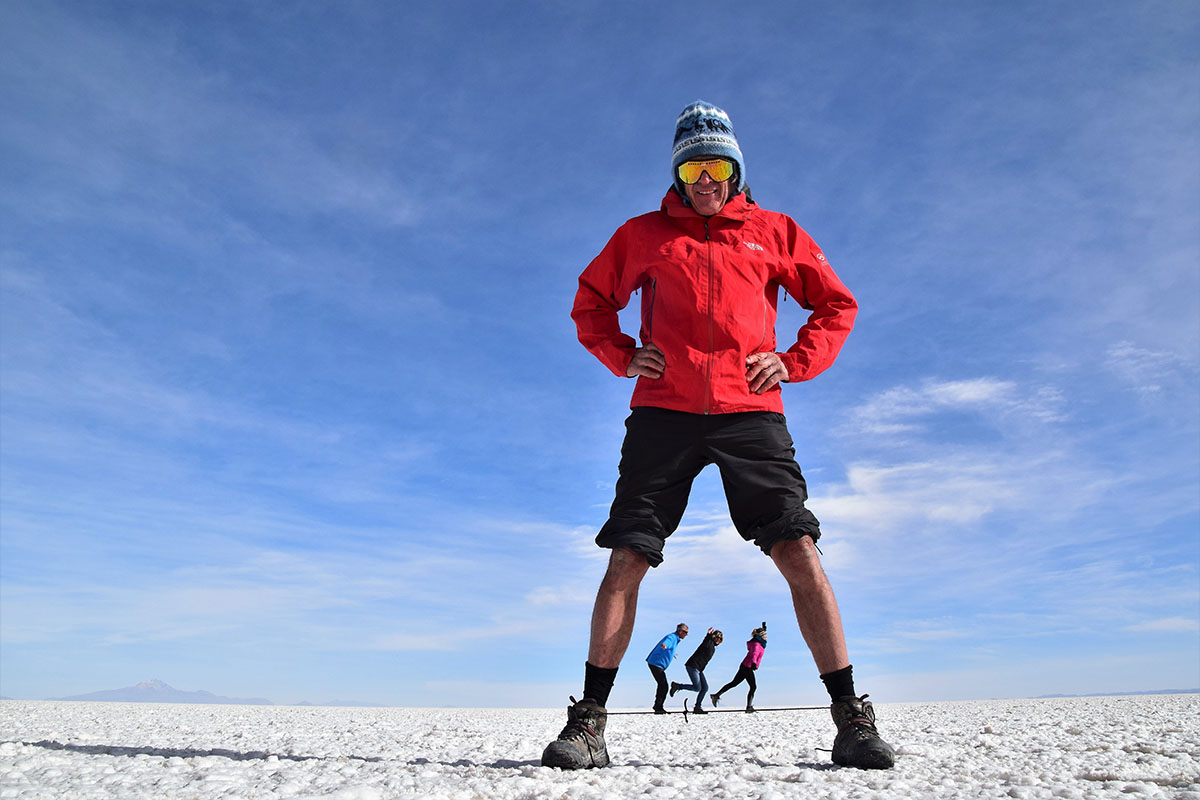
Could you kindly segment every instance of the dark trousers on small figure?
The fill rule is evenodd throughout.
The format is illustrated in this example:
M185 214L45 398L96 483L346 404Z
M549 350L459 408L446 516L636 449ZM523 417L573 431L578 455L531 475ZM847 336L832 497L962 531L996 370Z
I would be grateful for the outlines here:
M657 711L664 710L664 703L668 693L668 683L665 670L652 664L647 664L657 683L657 687L654 708Z
M703 671L694 667L684 665L687 671L691 682L690 684L675 684L675 691L694 691L698 693L694 706L697 709L701 708L704 700L708 692L708 684Z
M756 690L756 680L754 674L754 670L747 666L741 665L734 679L720 689L717 693L718 696L722 695L727 691L741 683L744 679L748 684L749 688L747 699L747 707L751 706Z

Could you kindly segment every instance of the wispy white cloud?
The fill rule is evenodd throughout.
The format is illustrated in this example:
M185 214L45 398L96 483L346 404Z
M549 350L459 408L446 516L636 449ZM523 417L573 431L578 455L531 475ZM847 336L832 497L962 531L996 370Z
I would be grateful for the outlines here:
M228 642L273 642L281 646L336 650L394 651L460 650L507 638L537 636L546 629L546 612L537 598L521 597L535 573L518 565L528 559L515 555L478 560L438 546L447 539L429 529L430 542L405 535L395 542L378 541L367 549L348 546L356 533L342 526L312 526L313 541L302 548L268 551L250 541L240 544L208 540L205 547L217 547L220 557L200 552L190 554L201 564L176 566L126 577L120 584L98 579L94 557L91 568L67 564L35 575L6 577L4 639L9 645L55 642L67 637L89 646L141 645L170 641L207 641L218 635ZM105 560L122 571L128 569L108 556ZM252 536L263 531L251 521Z
M1071 656L1053 652L1024 655L1018 665L1001 655L980 663L940 669L920 669L897 673L880 673L872 678L871 689L873 697L902 697L914 700L965 700L985 697L1037 697L1055 693L1072 694L1103 694L1126 691L1197 688L1194 664L1174 658L1164 651L1151 649L1133 649L1121 652L1098 652L1089 648ZM1064 680L1055 676L1069 676Z
M136 213L138 224L153 227L177 224L180 214L210 216L214 182L230 198L240 197L293 215L346 214L384 226L410 225L419 217L413 188L390 174L367 152L357 152L352 130L337 130L337 120L303 118L259 101L230 77L190 60L186 49L115 25L90 24L46 6L23 21L23 36L6 38L8 57L2 62L9 80L40 90L23 98L25 114L10 117L0 132L10 155L21 157L42 175L19 195L6 191L0 198L13 214L35 212L65 222L119 220L123 214ZM329 146L329 139L342 139L341 146Z
M585 588L576 584L568 586L542 586L536 587L523 598L531 605L537 607L553 607L572 606L582 609L589 605L595 598L596 587ZM595 578L597 586L600 578Z
M1151 620L1126 627L1126 630L1138 632L1191 633L1200 632L1200 619L1194 617L1190 618L1184 617L1170 617Z
M35 274L22 269L4 269L2 287L6 310L4 328L6 444L10 458L36 453L39 460L79 466L90 460L104 464L104 475L180 474L210 467L202 452L218 442L225 443L224 469L258 472L245 478L261 484L306 491L334 502L387 501L398 477L411 473L413 465L428 460L440 446L416 430L392 430L382 438L374 425L345 418L316 420L301 406L271 411L251 401L223 380L201 381L179 373L179 362L205 372L210 365L168 348L168 363L118 327L79 311L79 298L66 298ZM259 451L287 451L297 457L291 470L268 469L247 445L254 441ZM243 357L244 349L232 333L212 342L223 362ZM316 470L324 472L321 480L312 480ZM213 374L224 374L224 363Z
M1153 350L1138 346L1128 341L1120 341L1108 348L1105 366L1138 393L1151 394L1161 392L1165 382L1177 382L1180 377L1190 376L1196 374L1196 365L1188 362L1181 354L1167 350Z
M1021 488L1013 483L1015 464L992 461L981 463L970 455L936 461L878 466L856 464L849 466L845 484L827 489L813 500L813 506L821 508L821 515L840 526L855 524L856 529L877 528L883 530L893 530L917 524L960 524L977 522L986 515L1015 501Z
M884 653L912 653L928 647L932 643L938 643L977 638L977 631L964 626L962 619L938 620L905 620L892 628L885 637L873 639L868 636L857 641L863 652L874 655Z
M1041 386L1026 390L1013 381L990 377L955 380L927 380L917 386L899 386L882 392L860 405L849 415L853 428L859 433L871 435L892 435L923 430L933 424L935 415L956 412L965 412L977 415L986 422L996 426L1023 417L1046 423L1060 421L1066 418L1064 398L1060 390L1052 386Z

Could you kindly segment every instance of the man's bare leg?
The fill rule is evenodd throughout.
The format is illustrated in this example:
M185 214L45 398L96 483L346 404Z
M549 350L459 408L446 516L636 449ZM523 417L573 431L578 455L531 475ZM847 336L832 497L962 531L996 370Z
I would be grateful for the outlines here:
M650 566L643 556L623 547L612 551L606 573L599 587L593 611L589 652L583 699L568 708L568 723L559 736L545 748L541 762L543 766L576 769L606 766L610 762L604 737L607 719L606 703L617 669L630 641L634 624L640 584Z
M770 556L789 584L798 624L820 674L832 673L850 665L840 614L832 588L821 565L812 539L806 536L799 539L780 542L772 547Z
M597 667L614 669L618 667L629 644L634 626L640 584L649 567L645 557L626 548L620 548L612 550L608 567L597 594L592 617L588 661Z
M850 665L840 615L834 594L822 567L813 541L808 536L797 540L784 541L772 547L771 556L789 584L799 627L823 678ZM830 712L838 729L832 751L832 760L839 765L870 769L885 769L894 766L895 750L880 737L875 726L874 706L863 697L834 697Z

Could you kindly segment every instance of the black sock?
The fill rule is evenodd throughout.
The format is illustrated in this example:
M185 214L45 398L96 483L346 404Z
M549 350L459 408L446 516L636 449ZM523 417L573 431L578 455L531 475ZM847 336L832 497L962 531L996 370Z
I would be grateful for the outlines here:
M835 701L843 697L856 696L855 692L851 666L829 673L820 675L831 698Z
M602 706L606 706L608 697L613 686L618 668L603 668L597 667L589 662L585 662L585 680L583 693L585 699L590 699Z

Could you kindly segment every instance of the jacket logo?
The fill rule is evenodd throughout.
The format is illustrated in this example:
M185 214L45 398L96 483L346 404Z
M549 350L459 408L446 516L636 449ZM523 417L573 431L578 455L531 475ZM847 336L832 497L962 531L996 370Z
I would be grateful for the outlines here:
M762 246L751 242L743 241L742 243L748 248L752 250L759 251L763 251L764 249Z
M818 251L815 256L818 261L822 262L826 262L827 260L824 254Z

